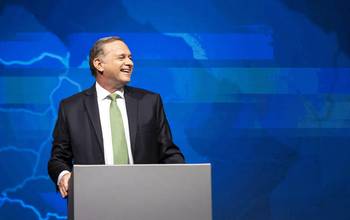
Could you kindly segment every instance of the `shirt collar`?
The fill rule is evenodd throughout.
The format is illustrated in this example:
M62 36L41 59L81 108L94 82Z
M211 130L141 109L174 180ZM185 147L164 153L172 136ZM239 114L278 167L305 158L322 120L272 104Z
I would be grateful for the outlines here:
M95 88L96 86L96 91L98 100L103 100L107 98L107 96L111 94L110 92L105 89L97 82L96 81ZM123 100L124 98L124 90L122 87L121 89L114 92L115 93L119 95Z

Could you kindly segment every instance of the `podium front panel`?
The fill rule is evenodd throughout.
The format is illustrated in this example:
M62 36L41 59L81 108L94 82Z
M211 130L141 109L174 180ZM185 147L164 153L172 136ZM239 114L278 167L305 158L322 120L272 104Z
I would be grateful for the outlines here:
M168 165L122 165L118 166L94 165L75 165L73 173L74 177L73 188L72 192L74 197L72 200L74 204L73 216L74 220L212 220L211 175L211 169L209 164L170 164Z

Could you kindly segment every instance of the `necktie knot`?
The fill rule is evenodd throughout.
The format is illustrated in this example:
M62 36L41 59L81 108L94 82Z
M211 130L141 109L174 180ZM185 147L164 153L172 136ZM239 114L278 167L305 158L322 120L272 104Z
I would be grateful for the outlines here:
M121 98L119 97L121 96L115 93L108 95L108 98L115 102L117 98Z

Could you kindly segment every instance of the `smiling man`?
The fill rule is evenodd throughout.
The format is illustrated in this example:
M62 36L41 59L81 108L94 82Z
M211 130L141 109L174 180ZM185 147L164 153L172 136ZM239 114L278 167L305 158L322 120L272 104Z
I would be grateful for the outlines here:
M132 56L128 47L120 37L106 37L98 40L91 48L89 62L91 71L96 80L95 84L90 88L61 101L56 125L54 130L51 157L48 163L48 171L51 178L58 187L62 197L66 197L68 193L68 183L70 178L73 164L145 164L168 163L184 163L184 157L178 147L173 143L171 133L163 108L161 99L158 94L141 89L127 86L131 79L133 68Z

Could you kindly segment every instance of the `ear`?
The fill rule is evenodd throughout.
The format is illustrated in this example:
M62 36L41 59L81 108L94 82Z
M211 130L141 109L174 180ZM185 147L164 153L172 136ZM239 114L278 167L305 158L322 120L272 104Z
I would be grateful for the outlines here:
M93 64L96 69L100 72L103 72L104 70L102 60L100 58L96 58L93 60Z

